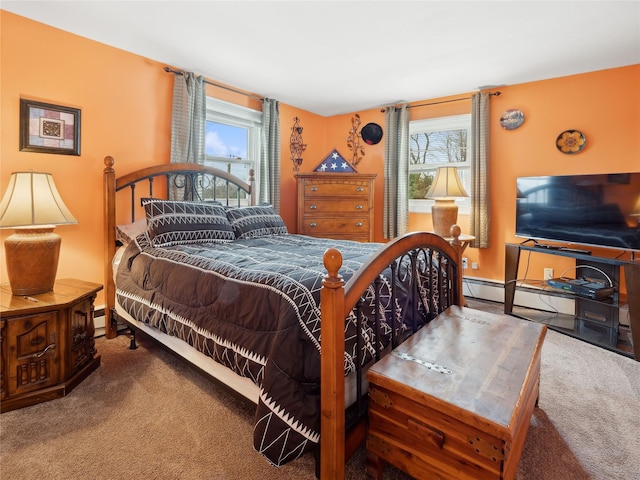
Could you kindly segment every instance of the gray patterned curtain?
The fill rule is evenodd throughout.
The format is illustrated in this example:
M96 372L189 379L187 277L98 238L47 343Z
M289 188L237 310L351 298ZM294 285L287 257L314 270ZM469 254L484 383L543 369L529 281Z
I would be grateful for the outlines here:
M279 103L277 100L265 98L263 101L263 109L262 132L263 138L261 150L259 182L259 203L263 202L270 203L278 213L280 208L280 140Z
M489 248L490 215L488 162L489 158L489 113L491 93L477 93L472 95L471 138L471 149L472 153L471 164L471 177L472 181L470 230L470 234L476 237L470 246L476 248Z
M204 164L206 109L206 94L204 77L198 76L191 72L185 72L181 74L174 74L174 82L172 116L171 155L170 159L171 163L183 162Z
M191 72L184 72L180 74L174 74L174 83L172 113L171 148L170 163L177 163L185 162L189 163L204 164L205 152L206 94L204 77L198 76ZM181 175L171 175L169 190L169 200L194 200L199 186L189 185L189 179Z
M409 134L409 110L406 104L399 107L387 107L385 121L386 129L384 179L383 233L385 239L392 239L406 233L408 221L408 156Z

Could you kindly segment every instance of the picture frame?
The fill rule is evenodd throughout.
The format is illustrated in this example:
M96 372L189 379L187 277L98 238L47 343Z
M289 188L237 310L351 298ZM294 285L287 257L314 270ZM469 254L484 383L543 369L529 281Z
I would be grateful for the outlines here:
M74 108L24 99L20 99L20 151L42 153L70 155L80 156L81 110Z

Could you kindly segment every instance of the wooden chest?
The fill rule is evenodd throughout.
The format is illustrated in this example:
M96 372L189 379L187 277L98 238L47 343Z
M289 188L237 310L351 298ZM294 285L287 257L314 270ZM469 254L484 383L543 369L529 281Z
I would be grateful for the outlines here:
M540 354L547 326L500 314L493 314L453 305L394 351L375 364L368 372L370 405L367 444L367 473L374 478L380 478L385 460L417 479L511 479L515 476L526 435L539 392Z
M374 223L374 184L375 174L337 173L324 173L315 172L296 175L298 184L298 233L311 236L362 241L373 241Z

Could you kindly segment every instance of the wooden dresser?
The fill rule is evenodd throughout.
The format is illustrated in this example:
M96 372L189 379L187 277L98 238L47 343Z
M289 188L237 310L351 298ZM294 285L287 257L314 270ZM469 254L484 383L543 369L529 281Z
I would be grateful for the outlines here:
M94 302L98 291L102 289L102 285L73 279L62 279L55 282L53 291L33 296L13 296L8 283L0 286L0 411L4 412L65 396L69 392L100 365L100 356L96 354L94 335Z
M374 231L374 186L375 174L340 173L326 173L315 172L297 175L298 203L298 233L311 236L353 240L365 242L373 241Z

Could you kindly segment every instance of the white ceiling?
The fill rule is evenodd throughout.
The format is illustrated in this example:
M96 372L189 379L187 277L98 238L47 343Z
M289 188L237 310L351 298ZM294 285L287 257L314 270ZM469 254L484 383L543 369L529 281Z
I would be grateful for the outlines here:
M265 1L55 1L1 0L1 9L182 69L325 116L359 111L404 101L417 101L473 91L480 87L516 84L640 63L640 1Z

